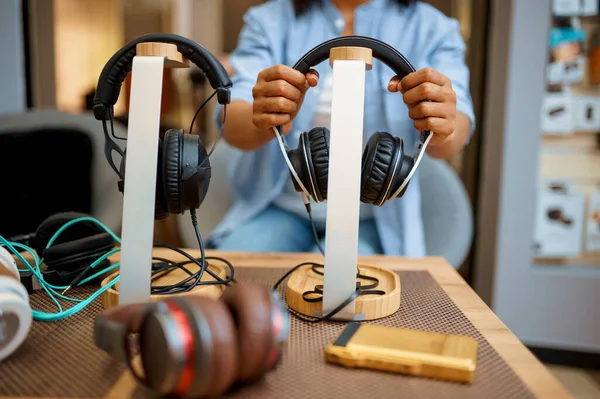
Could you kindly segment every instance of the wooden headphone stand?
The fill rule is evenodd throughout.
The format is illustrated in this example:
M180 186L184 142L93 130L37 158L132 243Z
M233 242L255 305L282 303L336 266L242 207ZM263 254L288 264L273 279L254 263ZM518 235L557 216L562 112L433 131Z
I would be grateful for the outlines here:
M372 320L388 316L396 312L399 308L400 304L401 288L399 275L385 268L375 266L358 264L361 275L377 278L380 284L374 289L385 291L384 295L366 295L357 297L354 304L355 315L351 320ZM313 291L316 285L323 285L325 277L313 271L311 265L306 265L293 272L288 280L286 288L286 300L291 309L301 314L312 317L323 317L323 302L309 302L304 300L303 293ZM372 281L357 278L356 281L364 285L371 284ZM357 268L353 268L354 274Z
M390 315L398 310L400 305L401 287L399 275L385 268L369 265L359 265L357 260L360 192L360 166L362 162L365 73L372 68L372 49L357 47L337 47L330 50L329 62L333 70L333 91L330 138L326 231L326 253L323 271L324 275L316 274L310 265L299 268L292 273L287 281L286 292L287 303L293 310L310 317L321 317L346 301L356 289L356 282L366 285L373 282L356 278L356 267L357 263L361 274L378 279L379 283L374 289L384 291L383 295L359 295L353 302L332 318L338 320L372 320ZM314 291L317 284L323 287L322 302L308 302L303 297L303 293Z
M121 252L110 257L111 263L122 261L120 270L111 274L102 281L101 286L105 286L120 275L120 281L102 293L102 301L104 308L110 308L120 303L143 302L164 299L164 295L150 295L150 286L170 285L175 284L189 276L184 270L177 269L151 282L151 265L153 249L152 240L154 224L153 218L155 203L156 177L147 171L156 171L157 155L157 147L159 135L159 115L162 86L162 69L167 68L185 68L189 67L175 44L150 42L137 44L133 63L128 138L127 176L144 176L127 180L124 196L122 247ZM220 298L223 285L196 286L188 292L173 295L201 295L213 298ZM226 279L226 266L209 264L208 268L221 278ZM205 273L201 281L214 281L213 277ZM187 268L193 273L199 268L191 263Z
M222 283L213 285L197 286L188 292L169 294L169 297L176 296L198 295L208 297L215 300L220 298L225 287ZM176 284L190 275L180 268L176 268L169 273L156 279L152 282L152 286L166 286ZM101 298L104 309L112 308L119 305L119 298L120 282L116 282L114 286L108 289L102 293ZM209 262L207 267L219 277L224 280L227 278L227 267L220 264L210 264ZM119 275L118 271L104 278L101 283L101 287L105 286L115 279ZM164 300L166 295L150 295L150 302ZM196 273L200 268L194 264L189 264L185 267L192 273ZM214 278L205 272L201 281L215 281ZM111 259L112 262L118 261L118 254L115 254L116 260Z

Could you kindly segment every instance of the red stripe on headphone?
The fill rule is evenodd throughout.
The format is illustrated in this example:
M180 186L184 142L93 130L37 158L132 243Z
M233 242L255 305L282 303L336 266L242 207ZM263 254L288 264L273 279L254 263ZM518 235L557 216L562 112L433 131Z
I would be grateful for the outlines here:
M178 328L179 337L183 345L186 358L185 365L178 382L173 393L180 395L184 395L189 390L193 380L194 360L194 343L192 330L185 314L177 305L170 301L168 301L167 305Z

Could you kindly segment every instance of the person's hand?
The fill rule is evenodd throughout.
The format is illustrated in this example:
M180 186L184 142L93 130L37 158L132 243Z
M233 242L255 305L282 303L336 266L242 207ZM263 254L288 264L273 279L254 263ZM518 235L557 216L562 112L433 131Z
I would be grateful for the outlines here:
M456 104L456 96L449 78L436 70L429 68L425 68L406 76L400 81L397 77L393 77L388 84L388 91L393 92L401 92L409 110L409 115L413 120L415 128L419 130L431 130L433 134L429 146L439 146L451 139L455 131L457 115Z
M292 122L300 109L306 92L309 88L317 85L319 76L317 70L311 70L305 75L291 67L279 64L263 70L258 75L257 82L252 91L253 99L253 109L252 122L258 129L267 130L277 126L283 126L283 134L287 134L291 131Z

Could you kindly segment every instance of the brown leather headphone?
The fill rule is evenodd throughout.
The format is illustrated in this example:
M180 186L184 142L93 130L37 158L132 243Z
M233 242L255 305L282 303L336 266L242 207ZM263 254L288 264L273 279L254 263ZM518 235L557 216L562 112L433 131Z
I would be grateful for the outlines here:
M283 343L287 338L289 327L289 317L279 298L278 293L257 285L239 283L225 290L219 301L195 295L173 297L159 302L148 304L129 304L106 310L96 317L94 331L96 345L118 359L126 361L133 375L143 384L163 394L189 398L210 397L222 395L235 383L249 383L257 380L275 368L281 356ZM132 364L133 353L131 334L137 333L142 372L138 372Z

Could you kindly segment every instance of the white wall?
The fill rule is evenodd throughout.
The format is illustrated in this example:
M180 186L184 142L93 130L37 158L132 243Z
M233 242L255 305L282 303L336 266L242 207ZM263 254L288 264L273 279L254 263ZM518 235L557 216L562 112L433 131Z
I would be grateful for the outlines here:
M544 73L547 57L547 46L551 17L550 2L546 0L494 0L492 12L488 88L484 126L487 134L482 153L483 167L481 178L480 220L478 226L480 240L477 256L477 272L475 288L479 293L486 291L494 311L513 332L525 343L534 346L600 352L600 269L575 265L563 266L533 264L534 215L537 204L538 173L540 160L540 111L545 88Z
M24 63L21 5L21 0L2 0L0 3L0 54L2 54L2 62L0 62L0 114L5 114L22 112L26 107Z

